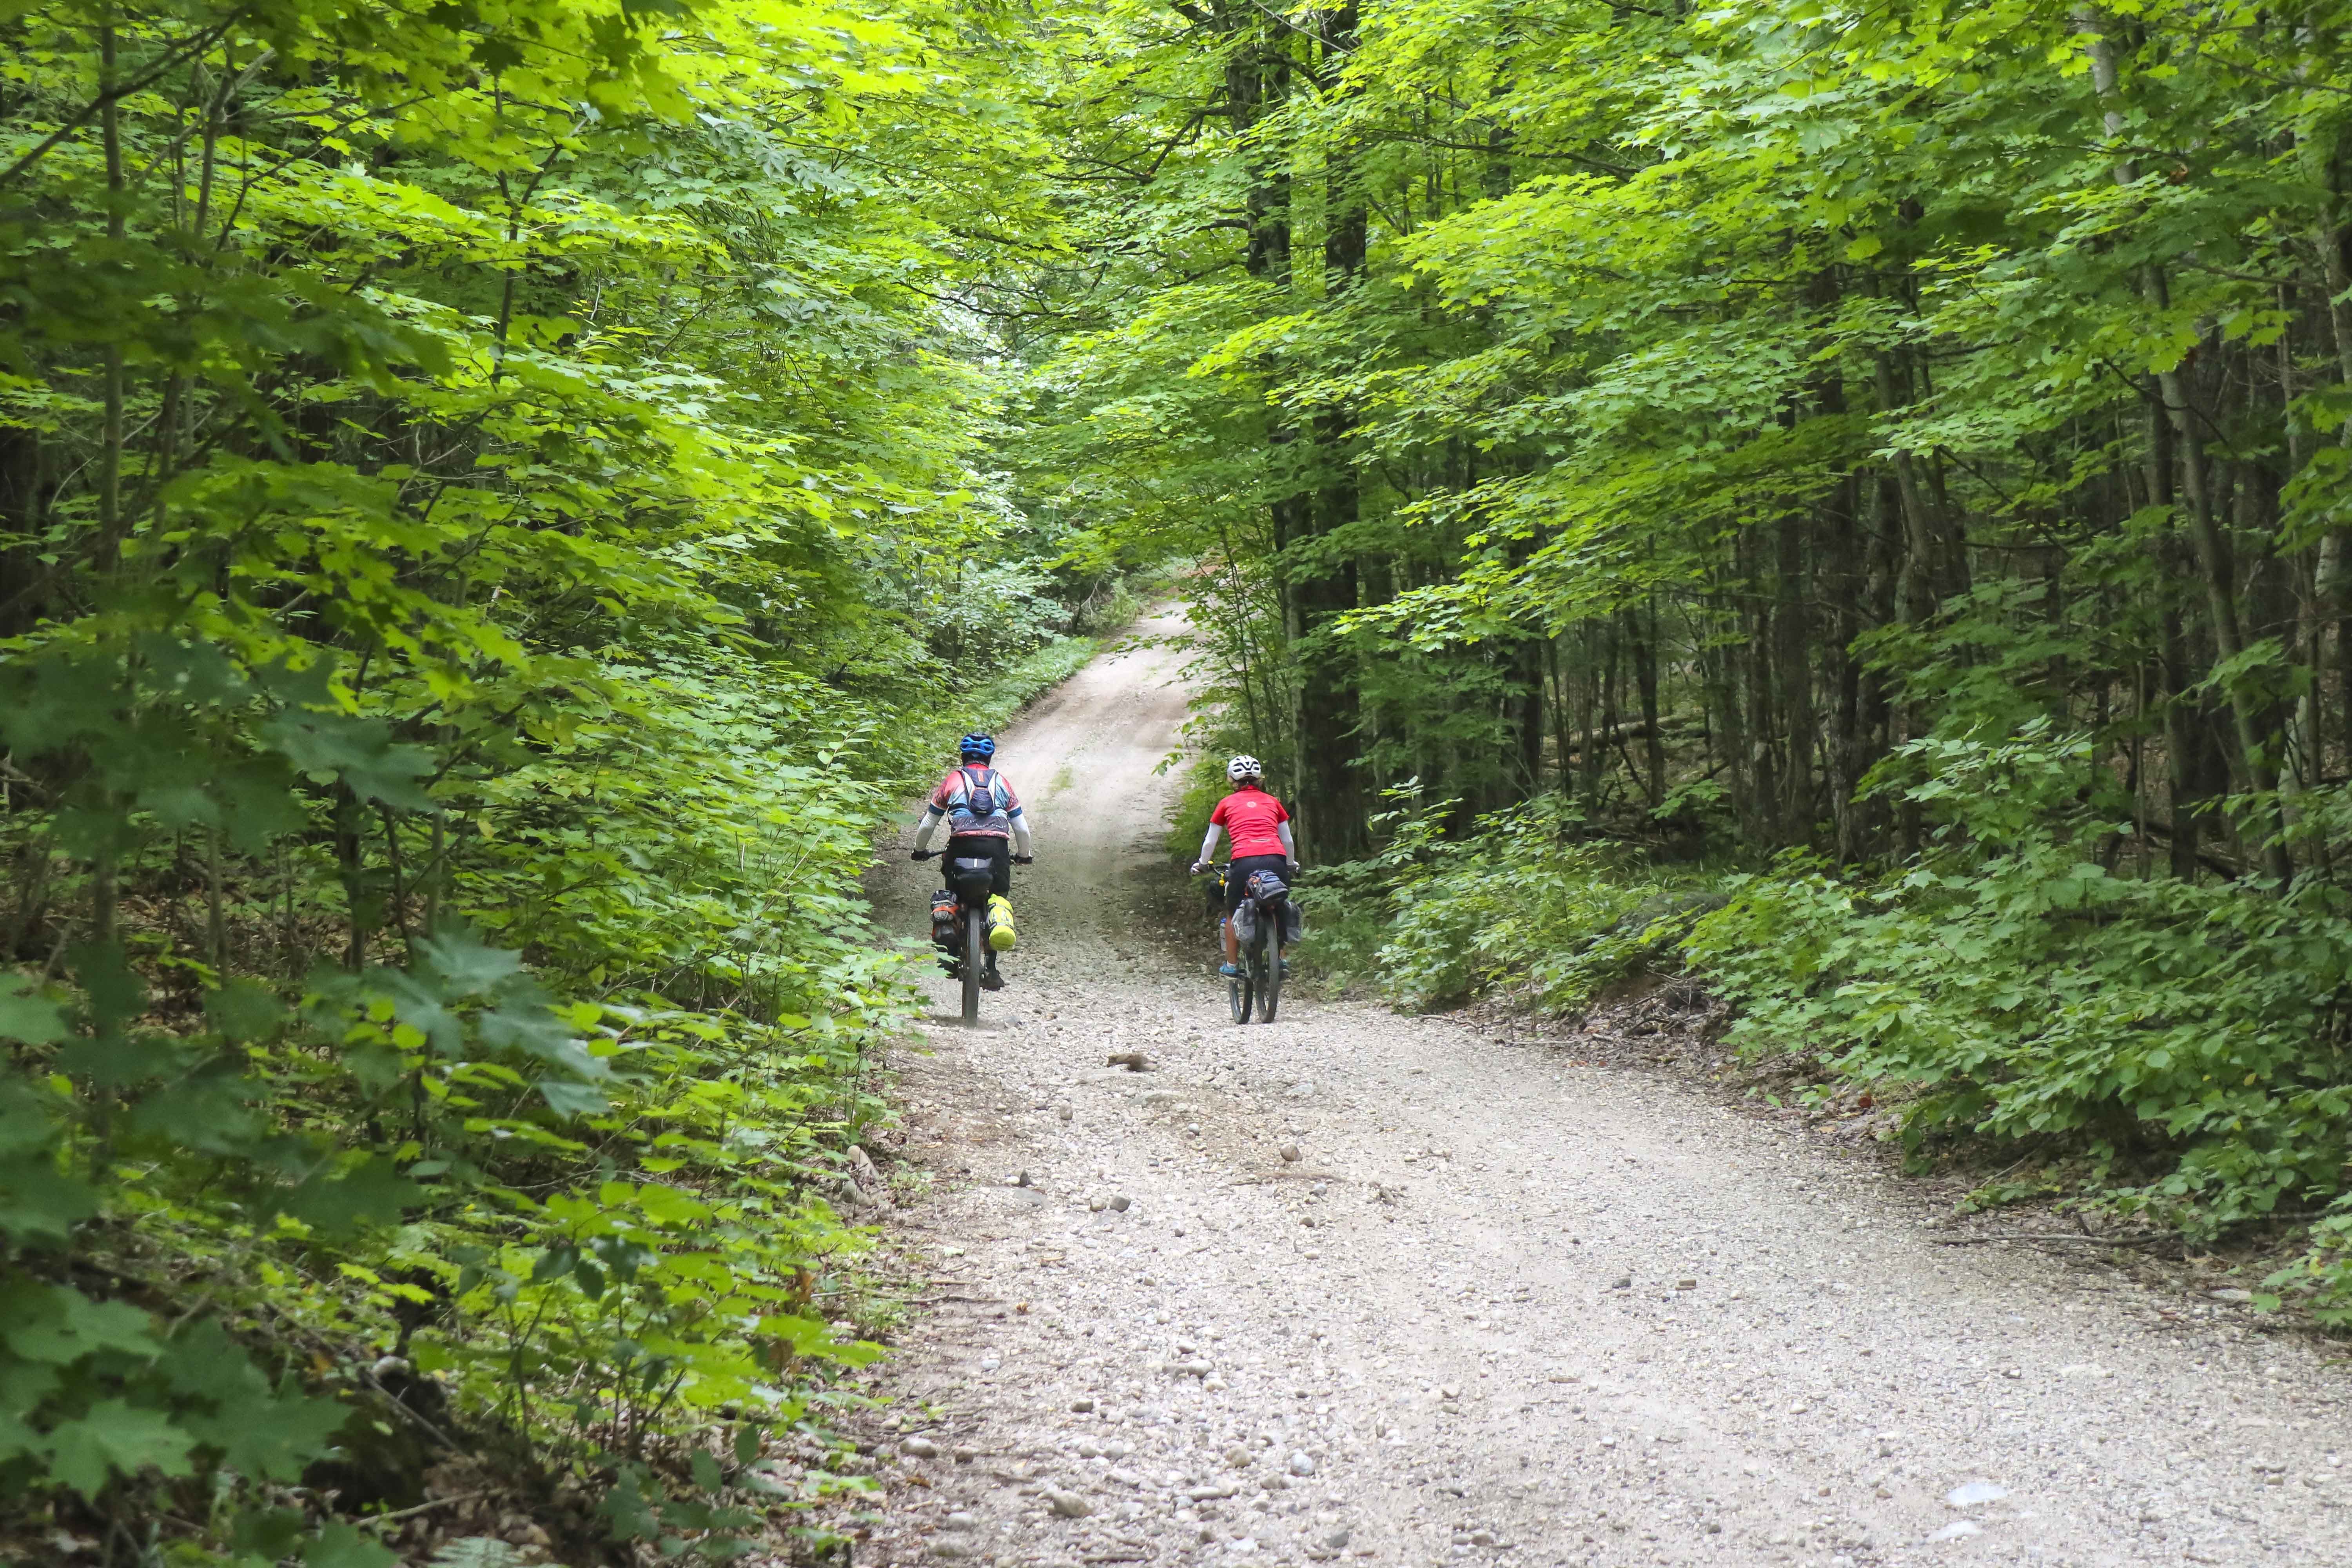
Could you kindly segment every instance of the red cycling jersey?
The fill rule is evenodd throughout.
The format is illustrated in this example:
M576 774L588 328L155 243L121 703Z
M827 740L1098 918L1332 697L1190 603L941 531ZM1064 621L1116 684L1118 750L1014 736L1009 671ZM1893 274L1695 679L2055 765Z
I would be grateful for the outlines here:
M1232 858L1263 855L1286 855L1277 826L1292 819L1278 799L1261 789L1240 789L1223 798L1213 813L1210 823L1224 829L1230 838Z

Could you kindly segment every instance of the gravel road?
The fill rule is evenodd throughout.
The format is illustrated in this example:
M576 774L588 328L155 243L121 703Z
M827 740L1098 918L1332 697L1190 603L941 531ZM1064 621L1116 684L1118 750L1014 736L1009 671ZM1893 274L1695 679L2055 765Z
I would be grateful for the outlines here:
M1277 1025L1230 1026L1221 984L1167 944L1154 876L1171 784L1156 773L1185 713L1176 650L1149 646L1105 654L1004 737L1000 760L1031 804L1040 858L1016 885L1023 942L978 1031L957 1028L943 981L927 1051L897 1061L911 1119L900 1157L929 1178L891 1223L941 1282L885 1374L895 1411L887 1521L858 1554L877 1563L2352 1563L2352 1448L2343 1373L2321 1345L2258 1332L2242 1304L2176 1299L2036 1254L1939 1245L1918 1204L1878 1168L1739 1116L1664 1075L1580 1065L1558 1047L1505 1045L1452 1022L1291 996ZM930 876L899 858L877 887L919 934ZM1125 1051L1146 1053L1148 1072L1105 1066Z

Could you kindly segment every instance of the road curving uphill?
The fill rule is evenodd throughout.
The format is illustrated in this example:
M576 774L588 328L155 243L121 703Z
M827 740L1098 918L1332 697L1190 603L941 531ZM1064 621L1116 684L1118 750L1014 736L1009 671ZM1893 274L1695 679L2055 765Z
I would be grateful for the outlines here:
M1936 1246L1916 1205L1869 1168L1733 1115L1677 1083L1357 1004L1320 1004L1297 987L1276 1025L1234 1028L1204 963L1172 958L1148 912L1171 787L1157 773L1185 713L1178 649L1134 645L1104 655L1003 738L1000 760L1030 800L1040 858L1016 885L1023 942L982 1029L957 1027L943 981L927 1048L897 1061L911 1115L903 1154L933 1181L894 1221L945 1284L886 1376L897 1415L888 1515L863 1552L869 1562L1726 1563L1967 1563L2341 1564L2352 1554L2352 1423L2320 1346L2256 1334L2242 1305L2215 1301L2185 1317L2137 1287L2030 1256ZM907 932L922 929L928 873L902 863L879 879Z

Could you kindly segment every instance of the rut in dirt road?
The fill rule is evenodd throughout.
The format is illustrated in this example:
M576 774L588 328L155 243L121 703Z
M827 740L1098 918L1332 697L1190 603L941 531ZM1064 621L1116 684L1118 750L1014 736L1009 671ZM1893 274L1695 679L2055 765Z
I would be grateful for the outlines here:
M1581 1066L1550 1047L1506 1047L1454 1024L1288 994L1279 1024L1233 1027L1208 965L1172 959L1160 941L1168 782L1156 773L1185 712L1175 649L1143 646L1105 655L1003 740L999 761L1031 802L1039 860L1016 884L1023 942L976 1032L953 1026L944 981L928 1047L896 1062L912 1114L903 1154L934 1183L899 1221L954 1298L914 1328L884 1381L898 1404L888 1521L861 1550L870 1562L1731 1563L1961 1563L2341 1564L2352 1559L2341 1379L2312 1344L2251 1334L2242 1306L2210 1304L2173 1323L2138 1286L2031 1257L1934 1246L1915 1204L1873 1171L1737 1117L1670 1080ZM919 932L930 879L904 862L880 880L897 927ZM1136 1049L1152 1070L1106 1068L1107 1056Z

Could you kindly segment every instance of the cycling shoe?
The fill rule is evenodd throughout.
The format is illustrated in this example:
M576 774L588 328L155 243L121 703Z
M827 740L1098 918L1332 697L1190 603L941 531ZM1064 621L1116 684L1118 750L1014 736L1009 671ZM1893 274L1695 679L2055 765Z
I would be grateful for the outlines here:
M1221 976L1230 978L1236 978L1241 976L1242 971L1237 963L1226 963L1221 966L1218 972Z
M984 970L981 978L981 984L982 989L993 992L1003 989L1005 983L1003 977L995 968L991 967Z

